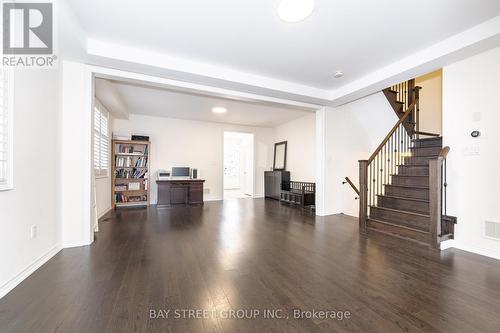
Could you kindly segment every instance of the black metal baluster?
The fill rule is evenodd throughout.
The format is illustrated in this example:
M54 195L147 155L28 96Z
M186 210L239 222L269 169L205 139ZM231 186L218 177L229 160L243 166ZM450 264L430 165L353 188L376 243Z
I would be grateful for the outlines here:
M390 180L391 174L393 174L392 161L392 140L393 138L392 135L388 143L388 145L387 152L388 150L387 161L388 165L387 174L387 179L386 184L388 184Z
M380 171L379 171L381 167L380 156L381 156L380 152L377 156L377 163L378 167L377 172L377 196L380 192L379 193L380 184L380 180L381 182L380 175ZM378 198L375 199L378 201Z
M372 206L373 204L373 179L373 167L374 165L373 160L370 164L370 176L369 180L370 194L370 200Z

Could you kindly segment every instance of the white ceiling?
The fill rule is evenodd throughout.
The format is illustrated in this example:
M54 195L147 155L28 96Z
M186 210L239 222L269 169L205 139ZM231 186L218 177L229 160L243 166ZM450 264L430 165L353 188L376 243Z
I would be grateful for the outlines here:
M316 9L310 17L301 23L293 24L281 22L276 15L277 0L249 0L245 1L225 0L193 0L175 1L141 0L70 0L88 37L100 40L218 66L322 89L335 89L357 80L368 74L496 16L500 14L500 0L425 0L413 1L391 0L351 0L347 1L331 0L316 0ZM345 78L333 79L333 73L337 70L344 70Z
M96 83L96 96L109 110L119 117L123 117L125 108L126 113L194 120L263 127L273 127L309 114L314 111L303 108L281 105L274 103L267 103L252 101L241 101L204 95L174 91L162 88L140 84L97 78ZM214 107L225 107L229 110L224 114L215 114L210 110Z

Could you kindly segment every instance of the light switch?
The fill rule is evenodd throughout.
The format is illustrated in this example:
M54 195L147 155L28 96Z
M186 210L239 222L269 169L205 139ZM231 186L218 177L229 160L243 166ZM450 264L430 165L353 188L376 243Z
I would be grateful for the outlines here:
M474 112L472 115L472 120L473 122L477 122L481 121L482 117L482 113L480 112Z
M476 156L480 155L480 147L478 146L469 146L464 148L464 155L467 156Z

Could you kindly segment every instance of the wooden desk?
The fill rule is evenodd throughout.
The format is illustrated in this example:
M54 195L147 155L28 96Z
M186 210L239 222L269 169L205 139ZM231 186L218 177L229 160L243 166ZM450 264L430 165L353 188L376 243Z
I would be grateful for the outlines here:
M200 179L184 180L178 180L173 179L169 180L157 180L156 182L158 186L158 199L157 206L168 206L180 204L198 205L203 204L203 185L205 181Z

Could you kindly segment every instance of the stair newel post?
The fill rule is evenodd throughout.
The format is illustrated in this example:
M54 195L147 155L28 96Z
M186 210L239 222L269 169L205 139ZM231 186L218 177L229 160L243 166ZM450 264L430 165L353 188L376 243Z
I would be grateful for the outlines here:
M420 128L419 115L420 110L419 105L419 99L420 91L421 87L418 86L414 88L415 94L415 123L417 135L416 136L417 140L419 137Z
M359 185L360 183L359 192L360 192L359 197L359 231L362 233L366 233L367 229L368 207L368 160L359 160Z
M441 221L442 217L442 202L441 198L442 192L442 171L443 157L439 156L438 158L429 160L429 191L430 219L430 246L439 250L440 237L442 233L441 227L442 225Z

